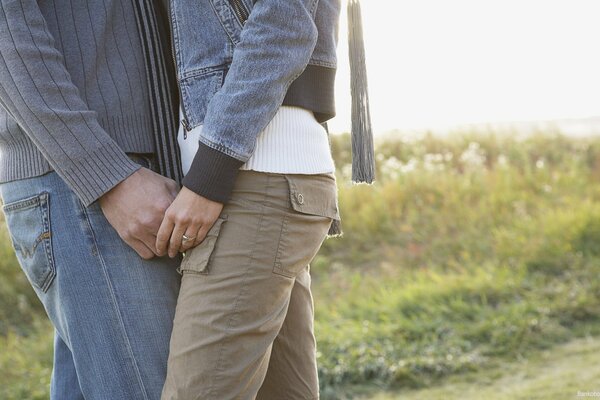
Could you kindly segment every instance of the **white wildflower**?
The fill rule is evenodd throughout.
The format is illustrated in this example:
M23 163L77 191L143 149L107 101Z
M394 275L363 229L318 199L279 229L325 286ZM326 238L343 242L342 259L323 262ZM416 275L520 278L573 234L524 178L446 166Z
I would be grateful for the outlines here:
M416 158L411 158L407 163L403 164L400 168L400 172L405 174L411 172L415 170L418 164L418 160L414 159Z
M429 153L425 154L423 164L424 169L428 171L444 171L444 155L437 153L433 154Z
M536 167L539 169L543 169L545 165L545 163L543 159L538 159L536 162Z
M397 178L400 174L403 163L395 157L393 156L385 160L382 164L381 171L384 176L392 180Z
M462 153L460 157L460 161L464 164L465 167L475 169L483 166L486 160L486 156L485 153L477 142L471 142L466 150Z
M501 167L507 167L508 165L508 158L504 155L502 154L498 156L497 160L497 164Z

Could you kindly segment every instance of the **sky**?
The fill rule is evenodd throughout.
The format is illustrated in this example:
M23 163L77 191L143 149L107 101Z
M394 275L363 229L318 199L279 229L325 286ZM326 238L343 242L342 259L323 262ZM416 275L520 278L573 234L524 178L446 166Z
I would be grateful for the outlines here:
M600 0L362 0L363 19L373 127L376 135L394 129L406 130L441 129L463 124L520 121L539 121L600 116ZM338 73L336 81L337 115L329 124L331 132L348 131L350 126L350 92L346 13L347 0L342 0L343 13L341 17L338 53Z

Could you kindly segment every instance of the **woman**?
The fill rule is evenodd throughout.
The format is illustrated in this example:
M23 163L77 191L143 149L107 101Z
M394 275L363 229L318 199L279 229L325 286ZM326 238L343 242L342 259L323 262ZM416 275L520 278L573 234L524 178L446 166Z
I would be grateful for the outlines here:
M338 0L202 0L173 0L171 13L174 49L181 94L182 128L179 139L185 175L183 188L167 212L157 238L157 249L174 257L179 250L186 253L181 265L182 281L171 340L167 377L162 399L310 399L319 398L309 265L326 236L340 234L335 169L325 128L320 124L334 116L335 55L340 4Z

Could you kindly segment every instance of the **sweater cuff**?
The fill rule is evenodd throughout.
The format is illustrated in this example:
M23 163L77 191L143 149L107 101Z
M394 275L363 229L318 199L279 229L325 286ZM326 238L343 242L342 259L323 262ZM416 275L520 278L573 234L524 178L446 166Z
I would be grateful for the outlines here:
M245 163L208 146L200 141L198 150L195 155L189 171L183 180L183 186L204 197L210 200L224 204L228 202L240 167Z
M86 153L84 158L76 160L67 167L60 169L60 174L86 207L90 205L103 195L132 174L142 167L130 159L116 143L113 145L108 145Z

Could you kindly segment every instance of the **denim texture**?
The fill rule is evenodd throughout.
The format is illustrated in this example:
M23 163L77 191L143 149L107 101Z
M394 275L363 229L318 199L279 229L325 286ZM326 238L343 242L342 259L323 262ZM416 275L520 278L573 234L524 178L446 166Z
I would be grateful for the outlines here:
M337 64L336 51L340 7L339 0L292 0L286 1L266 0L255 2L248 0L240 0L248 13L248 21L240 22L229 0L172 0L171 17L174 50L181 93L181 105L188 130L202 124L204 132L201 139L206 144L228 155L245 162L250 156L256 136L270 121L283 101L287 89L303 72L307 66L314 66L335 69Z
M40 176L2 184L0 190L4 204L3 209L11 239L20 265L42 303L55 329L54 365L51 383L51 399L159 399L165 379L169 341L181 277L175 272L180 259L157 258L143 261L127 244L123 242L104 216L97 201L87 208L55 171ZM157 169L152 159L138 155L129 157L146 168Z
M337 62L336 54L340 0L260 0L173 0L171 7L173 43L183 116L183 123L187 130L203 125L202 133L199 138L200 146L190 170L182 183L195 192L212 200L224 203L228 201L239 167L250 158L254 150L257 136L266 127L282 104L299 106L313 111L320 123L334 116L333 86ZM235 3L240 4L242 17L236 12Z

